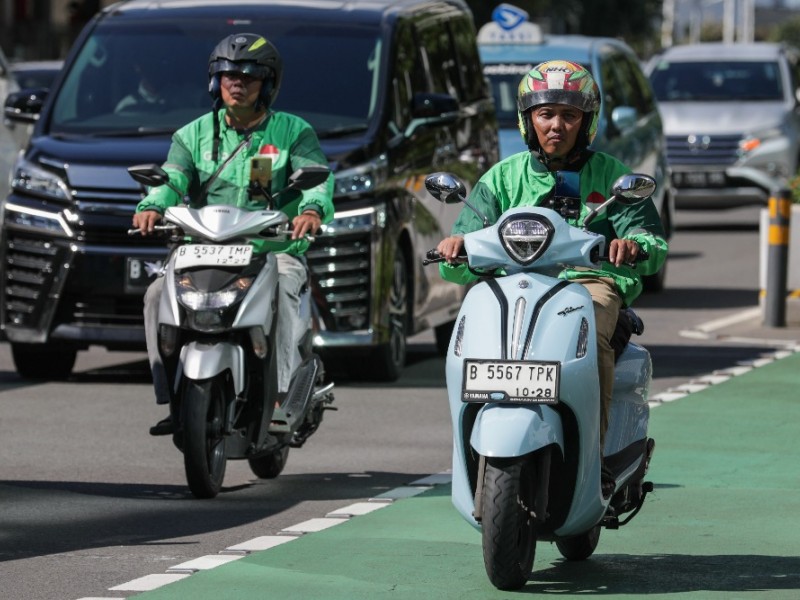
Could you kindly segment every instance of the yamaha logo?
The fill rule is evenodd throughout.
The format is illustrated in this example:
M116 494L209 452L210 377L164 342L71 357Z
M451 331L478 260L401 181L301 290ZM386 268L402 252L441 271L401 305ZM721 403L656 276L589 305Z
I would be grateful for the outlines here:
M689 135L687 138L687 144L691 152L696 153L700 151L708 150L711 142L710 136L705 135L701 136L693 135Z

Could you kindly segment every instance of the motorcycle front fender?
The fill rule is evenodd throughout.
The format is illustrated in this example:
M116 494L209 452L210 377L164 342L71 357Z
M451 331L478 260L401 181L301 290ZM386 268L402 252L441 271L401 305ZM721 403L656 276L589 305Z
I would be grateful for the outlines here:
M561 419L557 412L547 405L514 405L490 403L482 407L477 416L470 438L470 444L480 455L488 457L518 457L552 444L557 444L564 454L563 429Z
M240 346L224 342L209 344L192 341L181 348L180 365L181 374L176 380L180 380L181 376L193 380L205 380L220 374L226 370L230 370L235 392L237 396L241 394L244 388L245 355L243 350Z

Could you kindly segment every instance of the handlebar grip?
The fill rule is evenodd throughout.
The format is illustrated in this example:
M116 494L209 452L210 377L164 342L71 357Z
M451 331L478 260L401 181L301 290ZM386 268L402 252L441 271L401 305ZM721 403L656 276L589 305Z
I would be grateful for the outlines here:
M432 263L441 262L444 260L444 257L439 253L437 249L432 249L426 252L426 257L422 262L423 266L426 266Z

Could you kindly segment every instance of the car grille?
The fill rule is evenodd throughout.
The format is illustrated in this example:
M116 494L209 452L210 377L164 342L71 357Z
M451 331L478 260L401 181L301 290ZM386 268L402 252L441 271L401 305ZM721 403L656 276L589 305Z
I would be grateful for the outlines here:
M739 143L742 139L740 135L723 135L705 136L700 133L695 136L667 136L666 141L668 162L672 165L718 166L722 167L734 164L739 158ZM694 142L690 143L690 138L694 138Z
M49 291L58 272L58 265L63 263L66 249L49 241L18 236L11 236L8 240L5 254L6 258L5 273L5 309L8 323L23 326L36 326L39 314L45 307Z
M337 233L336 235L322 235L317 237L315 242L306 254L310 269L322 295L316 298L327 328L334 331L348 331L366 327L368 322L370 301L370 235L366 233L348 234Z

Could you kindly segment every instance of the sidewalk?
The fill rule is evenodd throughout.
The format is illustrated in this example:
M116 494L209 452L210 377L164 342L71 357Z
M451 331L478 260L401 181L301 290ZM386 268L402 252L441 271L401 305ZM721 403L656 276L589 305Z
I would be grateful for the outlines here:
M800 597L800 479L797 474L800 454L796 440L800 415L800 352L785 351L775 360L736 372L727 380L672 402L663 403L652 410L650 433L657 443L649 478L656 486L636 519L618 531L604 530L593 558L576 564L563 561L553 545L539 543L533 575L523 593L545 593L568 599L598 594L608 599L645 596L657 598L792 599ZM387 598L417 600L483 600L519 596L494 590L484 574L480 535L460 519L449 500L450 484L440 484L417 496L398 500L380 509L348 519L339 517L336 525L265 551L254 552L212 569L201 571L153 591L134 595L138 600L181 599L204 600L265 598L347 600ZM794 327L779 332L786 340L800 339L800 328ZM748 324L735 334L760 335L762 328Z

